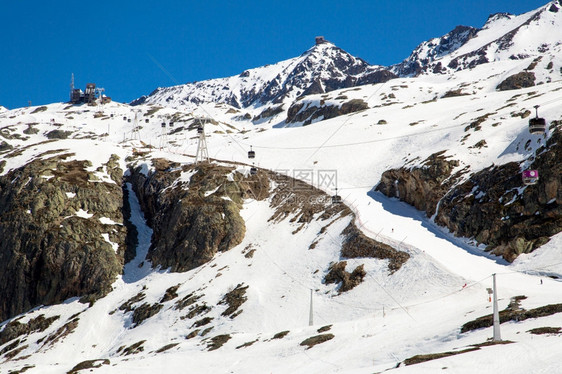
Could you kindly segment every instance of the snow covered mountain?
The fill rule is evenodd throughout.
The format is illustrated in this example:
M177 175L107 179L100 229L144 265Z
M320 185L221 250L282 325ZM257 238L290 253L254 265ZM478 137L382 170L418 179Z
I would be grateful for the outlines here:
M353 56L327 41L321 41L300 56L274 64L247 70L237 76L216 79L164 88L159 88L150 94L134 101L133 105L141 103L168 106L190 110L203 103L224 103L238 109L260 107L273 104L291 103L298 97L310 94L322 93L363 84L383 82L395 76L379 66L373 66L361 59Z
M143 104L71 105L65 102L0 112L0 290L0 373L150 373L181 372L212 373L370 373L377 372L416 373L555 373L559 371L562 327L562 78L561 34L543 39L562 14L552 11L553 2L524 16L496 15L487 22L491 42L501 37L500 24L520 35L526 27L537 27L525 42L513 36L514 47L485 63L443 73L427 73L327 91L327 81L345 77L322 70L319 59L332 63L341 50L322 42L299 58L248 71L245 89L233 85L244 76L202 82L201 91L190 85L174 87L193 96L155 95ZM463 31L451 34L438 50L421 53L432 64L456 56L485 35L486 26L461 45ZM493 273L497 282L502 342L491 341ZM288 84L276 86L266 102L265 89L244 108L241 99L253 85L267 87L279 73ZM362 80L374 72L351 56L337 70ZM211 162L195 164L202 123ZM531 134L528 127L536 107L546 123L545 134ZM538 170L540 177L535 185L523 185L522 170ZM542 58L519 47L540 45L546 40L550 45ZM264 109L284 104L273 120L255 119ZM313 82L311 70L323 78L320 91L302 96ZM307 73L281 74L308 63ZM214 102L236 97L238 107ZM522 86L519 78L531 75L535 78ZM199 106L191 102L204 92Z
M445 74L449 72L472 68L480 64L511 59L522 59L530 57L543 58L548 61L554 56L559 55L561 48L559 31L562 27L562 21L559 13L562 9L562 1L554 0L536 10L517 16L506 13L499 13L490 16L484 26L480 29L464 26L457 26L454 30L442 37L433 39L420 44L407 59L400 63L392 66L390 70L399 76L414 76L422 73L426 74L435 73Z

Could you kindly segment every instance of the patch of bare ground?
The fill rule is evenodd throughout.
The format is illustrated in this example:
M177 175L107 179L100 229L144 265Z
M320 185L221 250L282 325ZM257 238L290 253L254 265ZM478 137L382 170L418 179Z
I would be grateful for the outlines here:
M142 340L128 346L123 346L119 347L116 353L125 356L136 354L144 351L144 349L143 345L146 341L147 340Z
M248 342L245 343L241 345L236 347L236 349L239 349L248 347L252 345L258 341L260 339L258 339Z
M161 303L172 300L178 297L177 291L180 286L180 284L178 284L178 285L170 287L166 290L164 295L160 301L160 303Z
M343 257L352 258L358 258L363 257L367 258L388 259L389 261L388 267L391 273L393 273L401 268L401 267L410 257L408 253L397 250L390 246L370 238L365 235L351 222L343 232L345 236L341 253Z
M155 353L161 353L173 348L177 346L180 343L170 343L158 349Z
M190 306L196 302L201 296L191 293L181 299L176 301L175 304L175 309L179 310L183 310L186 307Z
M26 323L22 323L17 320L14 320L5 325L4 329L0 333L0 346L22 335L30 334L36 332L41 332L47 329L52 323L60 318L60 316L54 316L46 318L43 313L37 317L30 320Z
M551 304L529 310L526 310L520 307L519 301L525 298L523 295L518 297L514 297L506 309L499 312L500 323L511 321L521 321L532 318L538 318L548 316L562 312L562 304ZM489 314L468 322L461 327L461 333L475 330L481 328L489 327L493 325L493 318L492 314Z
M111 360L107 359L98 359L96 360L89 360L81 362L74 366L71 370L66 373L69 374L78 374L78 372L82 370L95 368L99 368L103 365L109 365Z
M306 339L299 344L302 346L307 346L307 350L318 344L320 344L330 340L334 338L335 337L333 334L329 333L330 334L323 334L314 336Z
M288 335L290 331L288 330L287 330L275 334L271 339L281 339Z
M142 323L145 320L155 315L162 309L163 305L159 303L151 304L145 303L140 306L134 309L133 315L132 320L133 318L133 325L130 327L135 327Z
M416 355L406 359L402 362L407 366L421 363L433 360L452 356L466 353L476 351L481 349L481 347L494 345L501 344L511 344L511 341L496 341L498 342L491 341L487 342L473 345L467 348L456 351L440 352L441 353L426 354Z
M358 285L362 282L366 274L363 264L358 266L354 269L352 273L347 272L345 268L347 264L347 261L342 261L333 264L330 266L328 274L324 278L324 283L329 284L334 283L339 285L338 293L349 291Z
M216 350L223 346L223 345L232 338L229 334L221 334L223 335L218 335L212 338L208 341L207 346L208 350L211 351Z
M555 334L560 334L562 330L562 328L558 327L538 327L540 328L536 328L526 331L528 332L535 335L539 335L548 334L546 335Z
M247 290L249 286L243 286L243 284L239 284L232 290L224 295L223 299L218 304L224 304L228 305L227 309L220 315L226 316L230 316L230 318L234 318L242 311L238 311L239 307L248 299L245 295Z

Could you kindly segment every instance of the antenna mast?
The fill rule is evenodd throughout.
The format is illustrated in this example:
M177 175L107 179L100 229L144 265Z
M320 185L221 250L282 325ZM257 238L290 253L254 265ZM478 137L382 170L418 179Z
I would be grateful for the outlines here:
M73 99L74 83L74 75L75 74L71 73L71 77L70 90L70 101L74 100Z

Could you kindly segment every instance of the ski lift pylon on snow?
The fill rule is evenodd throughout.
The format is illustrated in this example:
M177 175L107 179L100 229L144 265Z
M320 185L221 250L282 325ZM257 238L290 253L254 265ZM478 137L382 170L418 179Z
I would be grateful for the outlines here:
M250 159L254 159L255 157L255 151L252 150L252 145L250 151L248 151L248 158Z
M537 183L539 178L539 175L538 170L524 170L522 173L522 179L524 184L527 185L533 185Z
M539 105L535 105L534 107L536 110L536 117L534 118L529 119L529 132L532 134L544 134L546 130L546 122L544 118L539 118L538 113L538 109Z

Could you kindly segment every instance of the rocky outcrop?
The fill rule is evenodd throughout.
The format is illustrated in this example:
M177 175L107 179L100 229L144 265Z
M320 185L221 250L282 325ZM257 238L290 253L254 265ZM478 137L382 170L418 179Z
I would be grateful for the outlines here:
M141 167L131 170L130 180L153 232L152 243L147 257L155 264L176 272L187 271L210 261L217 252L226 251L240 243L245 235L245 224L239 213L243 197L249 193L262 199L266 197L269 186L267 177L259 174L246 179L239 173L233 173L234 168L211 164L189 165L180 166L163 159L157 159L153 161L154 170L147 175L141 174ZM188 183L177 181L182 172L193 173ZM229 175L235 176L229 180Z
M190 83L172 87L158 88L149 95L133 101L131 105L146 104L154 104L194 108L203 103L224 103L239 109L254 107L293 103L297 97L321 93L368 84L381 83L397 77L394 73L387 70L383 66L372 65L361 59L354 56L328 42L314 46L298 57L274 64L247 70L236 76ZM260 118L266 118L266 114L261 113Z
M558 128L545 146L537 150L537 156L529 168L539 170L540 181L535 185L523 187L521 180L521 171L519 163L510 163L485 169L473 175L465 182L453 188L441 202L439 211L435 219L436 223L447 227L458 236L473 237L479 242L487 245L487 249L509 261L513 261L519 254L530 252L549 241L550 237L562 231L562 166L559 161L562 156L562 132Z
M441 68L437 69L431 65L437 59L453 52L465 44L466 42L475 37L479 30L472 27L459 25L449 33L439 38L435 38L422 43L414 50L410 56L401 63L391 66L391 71L399 76L416 76L423 72L432 71L436 73L440 72Z
M444 156L445 150L431 155L423 162L421 167L411 168L406 167L385 171L381 177L380 182L375 189L390 197L396 197L420 210L427 212L428 216L432 216L435 212L438 202L450 189L462 174L462 172L458 172L453 175L453 171L460 163L455 160L449 160Z
M535 86L535 73L526 71L512 75L508 77L495 88L500 91L512 90L531 87Z
M319 107L315 105L310 105L310 103L301 102L297 102L290 107L287 113L287 117L286 122L289 123L303 122L303 125L309 125L314 119L321 118L324 120L359 111L364 110L369 108L367 103L361 99L353 99L338 105L325 105L321 102Z
M332 264L330 267L328 274L325 276L324 281L327 284L334 283L339 285L339 293L346 292L354 288L362 282L366 274L364 269L364 265L357 266L351 273L345 270L347 265L347 261L343 261Z
M92 165L87 161L67 160L71 153L44 159L37 159L0 177L0 285L0 321L39 305L61 302L70 297L89 295L93 297L102 295L108 292L117 274L121 273L125 243L125 228L121 225L123 221L122 210L121 170L117 168L114 157L104 167L106 172L116 178L115 183L102 182L86 168ZM88 212L93 217L87 218L83 215L77 215L78 211ZM99 221L103 216L117 224L107 224L108 220Z
M421 168L417 168L390 170L385 172L377 189L389 197L397 197L423 211L430 217L435 214L435 223L446 227L457 236L473 238L479 243L485 244L492 253L502 256L509 261L513 261L519 254L530 252L549 241L550 237L562 231L562 166L559 161L562 156L562 123L554 120L551 126L553 134L545 146L538 149L530 168L539 170L540 179L537 185L523 186L521 179L521 166L514 162L499 166L493 166L475 173L462 183L458 183L458 175L451 175L451 167L455 165L439 156L428 165L429 158ZM438 202L439 210L435 213Z

